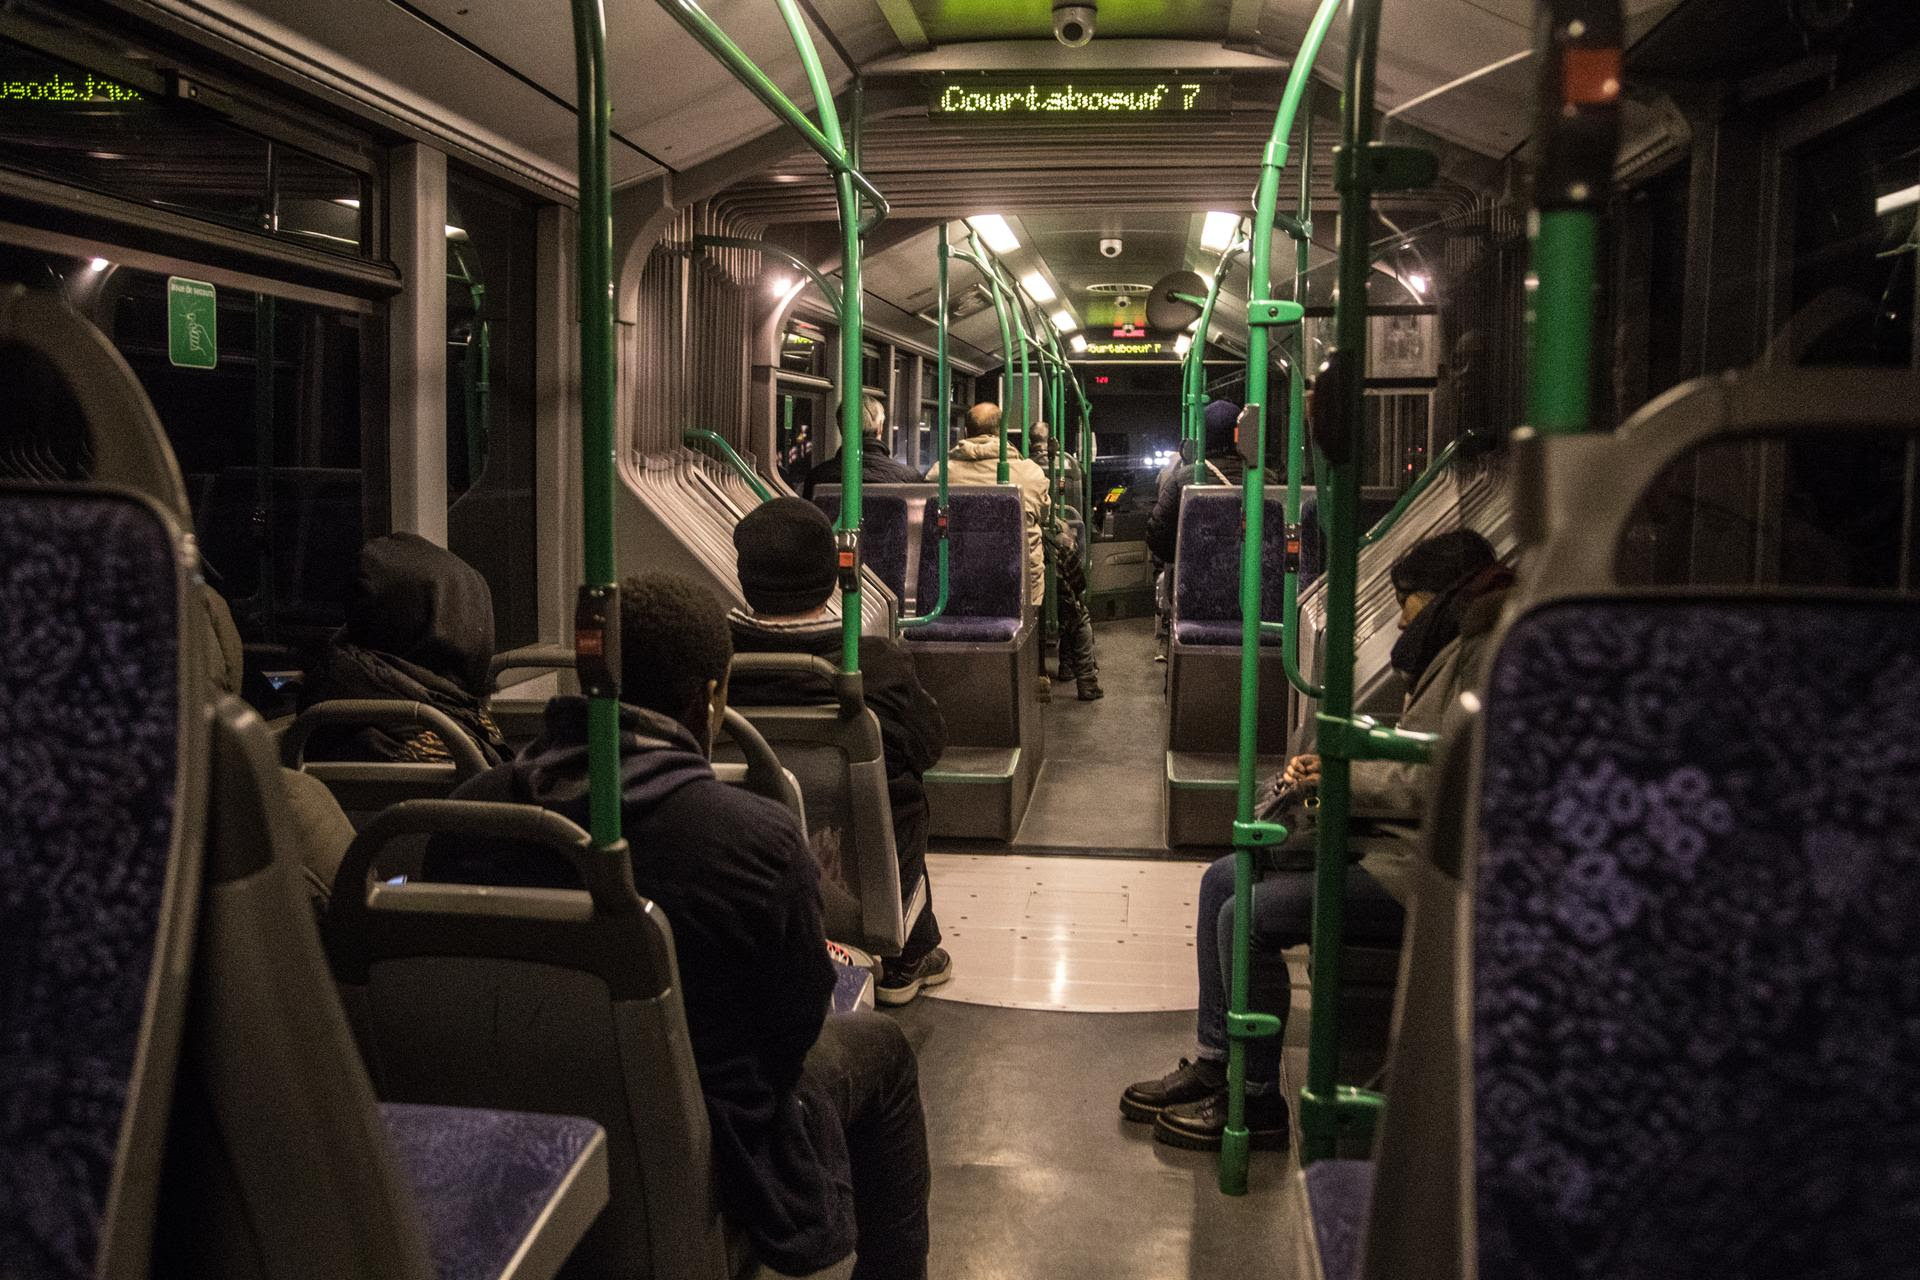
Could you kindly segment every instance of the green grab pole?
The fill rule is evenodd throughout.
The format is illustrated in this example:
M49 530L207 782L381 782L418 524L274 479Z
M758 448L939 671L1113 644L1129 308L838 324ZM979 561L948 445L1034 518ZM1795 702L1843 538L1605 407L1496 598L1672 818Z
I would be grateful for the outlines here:
M1243 535L1240 594L1242 631L1236 812L1234 831L1235 877L1228 1016L1228 1116L1220 1155L1219 1186L1226 1195L1245 1195L1250 1149L1245 1113L1246 1039L1277 1032L1277 1022L1247 1014L1251 903L1255 852L1261 832L1253 817L1257 778L1262 559L1265 509L1266 413L1270 343L1267 325L1249 325L1247 404L1259 407L1253 456L1243 479ZM1343 0L1322 0L1293 64L1271 137L1264 153L1256 193L1249 289L1249 301L1271 297L1271 249L1280 174L1287 160L1287 141L1321 46Z
M1327 549L1326 580L1327 637L1324 688L1319 714L1321 773L1311 944L1309 1060L1301 1104L1301 1158L1304 1165L1334 1156L1341 1131L1362 1117L1343 1113L1337 1082L1339 1018L1353 750L1343 734L1329 742L1328 725L1346 728L1353 711L1359 453L1364 446L1365 370L1368 332L1368 230L1371 220L1372 181L1369 166L1360 162L1370 152L1380 12L1379 0L1353 0L1347 46L1347 69L1342 104L1342 158L1336 166L1341 209L1336 337L1339 354L1338 409L1352 436L1345 461L1325 460L1320 506Z
M858 672L862 614L859 567L859 535L863 517L862 468L863 445L863 294L861 277L862 227L859 215L858 171L849 159L838 113L820 59L796 0L775 0L800 58L820 120L820 130L830 154L825 157L833 168L842 240L842 281L839 316L842 459L842 502L835 526L841 557L842 669L850 674ZM692 6L692 0L675 0L681 6Z
M950 564L948 458L951 411L951 370L949 348L949 260L952 255L947 222L943 219L938 228L937 250L936 397L938 496L938 594L933 608L922 614L901 617L898 624L902 629L928 624L943 615L949 601L950 589Z
M969 240L974 252L969 254L954 250L952 255L970 263L987 283L993 301L1001 335L1003 370L1001 381L1001 415L996 483L1009 483L1010 470L1007 452L1007 422L1011 399L1011 380L1014 370L1014 323L1009 314L1010 309L1003 297L1002 285L997 273L987 265L984 255L986 251L969 226Z
M872 208L874 216L860 229L869 231L892 212L883 194L852 164L840 139L838 118L826 89L824 73L810 38L801 27L796 28L797 11L789 16L790 5L782 5L782 15L795 38L823 123L817 128L806 116L694 0L660 0L661 7L733 74L736 80L798 134L838 177L846 177Z
M1364 547L1376 544L1388 535L1408 509L1438 478L1455 460L1459 443L1457 439L1448 444L1428 467L1396 501L1394 505L1361 538L1360 545Z
M690 445L703 444L709 446L736 472L763 503L773 498L773 493L752 468L724 437L711 430L692 428L684 430L682 436L683 442Z
M1204 356L1213 313L1227 273L1233 261L1248 248L1248 241L1237 239L1223 252L1202 303L1202 313L1186 358L1185 437L1195 442L1192 482L1204 483L1205 468L1202 407L1205 396Z
M572 15L578 94L579 227L578 278L580 309L584 582L588 592L602 590L617 599L617 570L613 516L616 476L614 416L614 326L612 288L612 203L608 158L611 108L607 82L605 20L600 0L573 0ZM589 699L589 828L596 848L613 853L622 849L618 695L613 691ZM617 608L606 622L611 628L619 625Z
M1556 209L1537 212L1532 248L1533 272L1529 412L1529 425L1543 434L1580 433L1588 428L1591 412L1593 306L1592 293L1598 253L1598 216L1585 209Z
M1303 324L1288 334L1288 453L1285 507L1289 552L1283 580L1282 621L1280 625L1282 669L1290 685L1305 698L1318 700L1324 691L1301 673L1299 659L1299 550L1292 545L1301 534L1302 486L1306 465L1305 425L1306 333ZM1295 249L1294 300L1305 305L1311 240L1313 125L1311 95L1301 122L1301 166L1296 216L1288 229Z

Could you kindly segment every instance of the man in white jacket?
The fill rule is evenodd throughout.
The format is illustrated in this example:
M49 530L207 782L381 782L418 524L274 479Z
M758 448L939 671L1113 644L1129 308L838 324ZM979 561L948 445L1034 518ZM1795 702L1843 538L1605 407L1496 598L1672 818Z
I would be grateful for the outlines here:
M1010 444L1008 480L1021 491L1028 565L1027 582L1029 601L1035 609L1043 608L1045 595L1045 562L1043 526L1048 517L1050 486L1045 471ZM1003 413L997 404L985 402L974 405L968 414L969 435L953 447L948 456L949 485L992 485L998 483L999 433ZM928 479L937 478L937 467L929 471Z

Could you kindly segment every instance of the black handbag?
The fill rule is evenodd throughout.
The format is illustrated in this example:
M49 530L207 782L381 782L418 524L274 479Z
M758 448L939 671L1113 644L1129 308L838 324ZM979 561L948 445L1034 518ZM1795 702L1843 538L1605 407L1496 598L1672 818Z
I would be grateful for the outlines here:
M1310 871L1314 866L1316 854L1319 798L1317 788L1286 782L1283 774L1276 774L1264 785L1256 798L1255 816L1258 821L1281 824L1287 828L1287 838L1279 844L1263 847L1255 858L1258 871Z

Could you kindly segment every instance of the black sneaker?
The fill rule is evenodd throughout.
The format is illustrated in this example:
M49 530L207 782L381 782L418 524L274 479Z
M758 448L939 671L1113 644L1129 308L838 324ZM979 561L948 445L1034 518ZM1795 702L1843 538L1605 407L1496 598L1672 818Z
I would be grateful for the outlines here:
M941 985L951 980L953 969L952 958L943 948L936 947L912 965L902 965L895 960L886 960L883 973L876 987L875 997L878 1004L892 1006L903 1005L913 1000L923 989Z
M1228 1115L1228 1097L1224 1089L1201 1100L1166 1108L1156 1117L1153 1136L1156 1141L1183 1149L1211 1151L1220 1149ZM1266 1150L1285 1149L1289 1140L1289 1117L1285 1099L1277 1089L1264 1093L1247 1095L1245 1117L1252 1148Z
M1120 1103L1121 1114L1129 1121L1151 1124L1166 1107L1206 1099L1225 1087L1226 1064L1211 1060L1190 1061L1182 1058L1175 1070L1157 1079L1135 1082L1124 1089Z
M1101 699L1104 695L1096 677L1089 677L1077 680L1077 697L1079 701L1087 702Z

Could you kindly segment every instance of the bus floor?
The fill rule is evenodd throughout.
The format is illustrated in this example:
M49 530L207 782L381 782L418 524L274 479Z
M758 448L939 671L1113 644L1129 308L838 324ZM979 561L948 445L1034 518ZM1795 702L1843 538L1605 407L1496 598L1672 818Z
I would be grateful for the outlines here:
M1067 851L1166 857L1163 785L1167 712L1163 688L1167 667L1153 661L1154 639L1152 618L1132 618L1096 626L1096 651L1105 698L1092 702L1079 702L1072 683L1057 683L1045 714L1046 753L1027 812L1010 850L1014 852Z
M931 1280L1224 1280L1237 1275L1290 1276L1293 1232L1286 1182L1294 1166L1288 1153L1254 1153L1248 1195L1228 1198L1217 1189L1217 1156L1155 1144L1147 1126L1128 1123L1118 1115L1117 1096L1128 1080L1165 1071L1193 1050L1193 1013L1089 1014L1010 1009L922 999L894 1013L917 1051L932 1162Z

